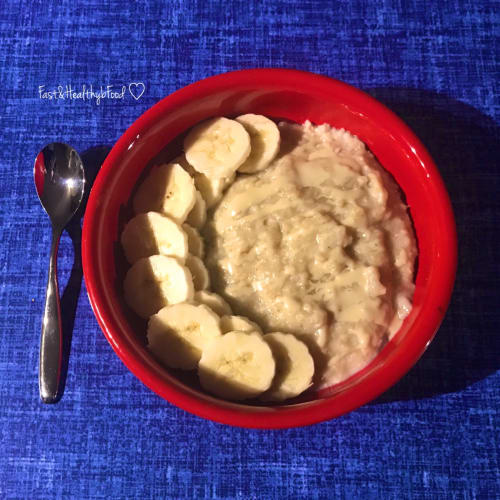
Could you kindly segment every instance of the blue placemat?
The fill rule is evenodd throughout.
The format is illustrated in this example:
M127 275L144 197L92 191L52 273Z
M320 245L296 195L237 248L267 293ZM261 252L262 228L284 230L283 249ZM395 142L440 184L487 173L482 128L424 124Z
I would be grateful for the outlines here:
M106 2L65 0L58 5L37 1L4 1L0 10L0 91L2 126L0 156L0 322L0 498L88 498L305 499L500 498L499 433L500 372L498 228L500 208L499 133L500 101L498 93L500 6L496 0L429 2L423 0L330 2L319 0L234 1ZM265 66L290 67L322 73L361 87L387 104L412 126L433 154L449 188L457 218L460 248L457 284L449 312L434 343L411 373L379 400L337 420L301 429L262 431L236 429L205 421L172 406L153 394L126 370L102 335L93 316L69 236L61 242L59 268L66 310L75 311L71 358L64 398L57 406L42 406L37 395L38 346L50 239L49 223L36 198L32 178L33 159L44 144L58 139L76 146L90 164L100 159L119 136L143 111L172 91L201 78L228 70ZM144 93L136 100L128 90L129 83L144 83ZM106 95L83 100L78 94L85 86ZM71 231L78 242L78 226Z

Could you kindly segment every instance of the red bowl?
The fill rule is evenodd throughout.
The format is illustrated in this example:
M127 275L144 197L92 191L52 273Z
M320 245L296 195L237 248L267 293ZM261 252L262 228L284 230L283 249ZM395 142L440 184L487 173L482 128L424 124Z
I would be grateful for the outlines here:
M336 417L354 409L380 395L404 375L422 355L441 323L451 296L456 269L457 245L454 219L448 195L434 162L420 141L404 123L384 106L363 92L337 80L305 72L281 69L255 69L232 72L211 77L183 88L162 100L142 115L121 137L110 152L99 173L89 199L84 220L82 252L84 274L91 304L100 326L115 351L128 368L146 385L166 400L196 415L230 425L258 428L284 428L311 424ZM313 395L301 402L280 406L254 406L224 401L208 395L164 368L150 355L140 334L135 331L121 296L116 251L124 208L143 169L166 145L193 125L211 116L231 116L250 112L302 123L307 119L317 124L327 123L336 128L344 128L360 138L394 177L406 195L418 240L419 254L413 309L399 331L370 365L344 382Z

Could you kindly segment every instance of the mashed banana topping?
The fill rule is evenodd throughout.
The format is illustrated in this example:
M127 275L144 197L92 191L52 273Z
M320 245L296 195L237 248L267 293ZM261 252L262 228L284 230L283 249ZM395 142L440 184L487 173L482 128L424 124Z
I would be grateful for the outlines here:
M276 331L294 334L308 345L316 365L315 382L316 386L327 386L342 381L369 363L399 327L411 308L414 268L417 249L411 222L397 185L360 140L343 130L333 129L327 125L315 126L308 122L303 125L280 123L281 142L280 154L266 169L250 175L239 175L208 218L203 231L206 241L206 263L211 275L212 289L227 300L234 312L258 323L265 332Z

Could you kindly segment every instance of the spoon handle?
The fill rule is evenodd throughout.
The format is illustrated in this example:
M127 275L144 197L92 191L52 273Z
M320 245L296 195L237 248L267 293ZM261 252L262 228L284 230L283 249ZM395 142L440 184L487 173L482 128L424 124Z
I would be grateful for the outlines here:
M44 313L43 318L41 338L39 368L39 390L41 400L45 403L53 403L57 402L60 396L59 392L60 388L62 359L62 344L63 346L61 319L60 302L57 277L57 253L59 242L62 232L59 228L53 227L49 270Z

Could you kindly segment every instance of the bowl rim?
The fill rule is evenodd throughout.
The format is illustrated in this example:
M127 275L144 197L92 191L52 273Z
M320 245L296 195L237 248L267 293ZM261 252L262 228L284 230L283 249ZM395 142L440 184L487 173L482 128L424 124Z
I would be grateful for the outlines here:
M384 105L366 93L346 83L326 76L299 70L275 68L260 68L233 71L209 77L186 86L165 97L147 110L125 131L112 148L102 165L90 193L84 218L82 237L82 263L87 292L92 309L105 336L118 356L130 371L149 388L169 402L193 414L214 421L239 427L268 429L306 426L337 417L363 405L380 395L406 374L422 355L432 340L444 317L453 289L457 263L457 240L454 216L449 196L436 166L426 148L406 124ZM305 406L301 404L289 406L273 407L272 411L260 413L259 419L251 406L233 404L213 398L201 399L192 391L182 389L159 379L153 370L142 364L132 346L109 326L109 317L100 283L99 274L92 262L92 249L93 233L99 213L99 196L105 190L106 180L113 170L113 166L136 137L170 109L198 95L226 88L230 84L257 83L262 79L272 79L276 81L293 80L297 88L313 87L319 92L341 91L346 98L362 102L363 107L380 116L405 140L433 176L433 184L439 195L439 203L448 233L440 250L448 257L440 272L440 286L437 292L439 306L426 313L431 315L426 324L427 330L398 353L397 358L390 358L384 365L384 377L371 377L369 384L359 384L354 392L349 390L335 394L334 400L329 397L312 401Z

